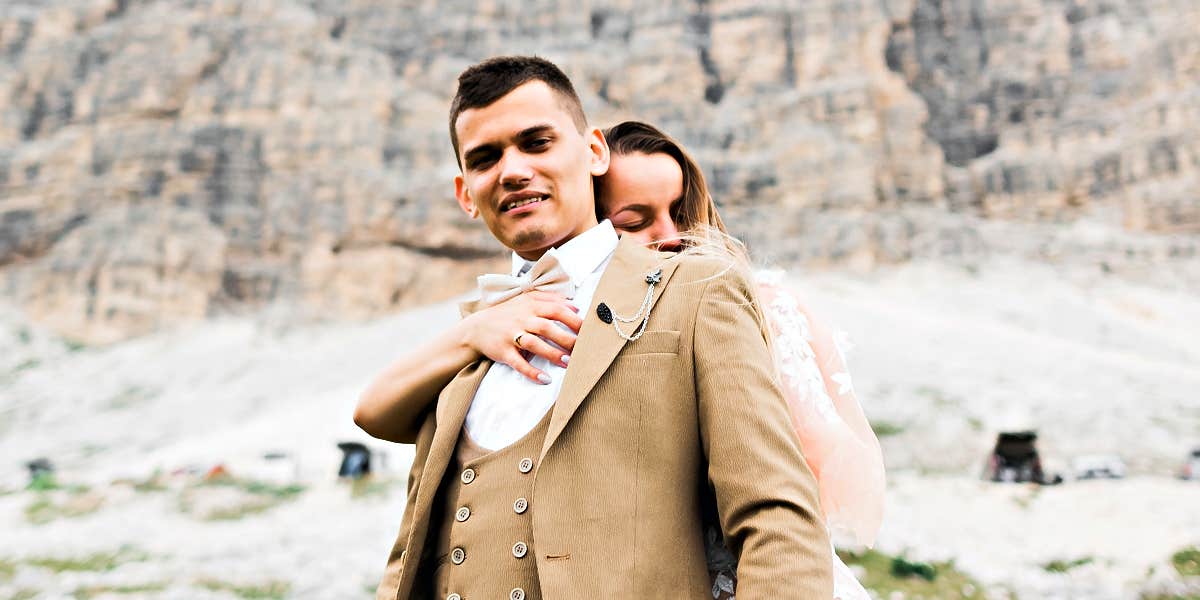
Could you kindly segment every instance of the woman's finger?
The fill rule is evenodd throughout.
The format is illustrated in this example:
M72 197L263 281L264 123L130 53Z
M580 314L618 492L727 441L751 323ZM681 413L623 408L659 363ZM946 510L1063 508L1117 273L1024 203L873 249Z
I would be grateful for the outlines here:
M543 318L562 323L568 327L577 334L582 325L583 320L573 308L564 304L544 303L539 306L538 316Z
M539 384L547 384L551 382L550 377L540 370L532 366L522 353L514 348L512 353L506 356L502 362L506 364L522 375ZM521 338L523 348L528 343L527 340L537 340L536 336L526 333Z
M563 328L558 322L548 319L540 318L527 323L527 330L560 347L557 354L570 353L573 349L577 335L572 331ZM560 365L559 355L545 357L549 360Z
M522 349L534 355L542 357L550 362L566 368L567 364L562 358L568 354L561 349L552 345L540 337L542 334L536 331L531 331L531 333L523 337L521 345Z

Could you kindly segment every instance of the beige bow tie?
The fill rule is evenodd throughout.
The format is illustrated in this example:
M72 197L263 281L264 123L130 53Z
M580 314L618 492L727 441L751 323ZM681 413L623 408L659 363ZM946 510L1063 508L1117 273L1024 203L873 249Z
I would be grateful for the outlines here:
M528 291L539 290L561 294L568 299L573 298L575 287L570 278L553 254L545 253L526 274L517 276L498 274L487 274L479 276L477 280L480 292L480 300L464 303L460 307L464 316L484 308L498 304Z

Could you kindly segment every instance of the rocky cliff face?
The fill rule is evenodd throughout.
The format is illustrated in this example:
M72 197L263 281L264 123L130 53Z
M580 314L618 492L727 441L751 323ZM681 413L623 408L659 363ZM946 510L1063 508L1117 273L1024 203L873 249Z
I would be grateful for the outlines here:
M698 0L666 3L457 2L257 1L18 0L0 5L0 266L5 292L63 333L88 342L111 341L230 307L284 302L316 315L366 315L463 291L475 273L504 264L501 251L482 226L458 213L449 183L455 172L444 119L457 72L486 55L535 52L556 61L573 77L594 123L636 118L655 122L681 139L700 159L732 227L760 253L786 262L875 264L925 256L960 256L999 248L1040 255L1062 240L1045 223L1094 223L1106 233L1084 244L1107 262L1113 257L1195 262L1200 230L1200 36L1200 12L1191 0L1156 0L1152 3L1072 0L829 0L801 3Z

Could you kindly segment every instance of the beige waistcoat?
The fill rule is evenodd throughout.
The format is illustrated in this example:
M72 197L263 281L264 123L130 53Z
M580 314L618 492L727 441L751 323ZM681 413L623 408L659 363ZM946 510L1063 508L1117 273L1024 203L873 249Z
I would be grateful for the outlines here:
M512 445L491 452L475 444L465 431L460 436L456 451L438 494L437 534L430 540L428 557L423 563L421 577L429 586L426 595L432 599L465 600L499 599L518 600L541 600L532 535L532 502L535 465L549 424L549 412L533 430Z

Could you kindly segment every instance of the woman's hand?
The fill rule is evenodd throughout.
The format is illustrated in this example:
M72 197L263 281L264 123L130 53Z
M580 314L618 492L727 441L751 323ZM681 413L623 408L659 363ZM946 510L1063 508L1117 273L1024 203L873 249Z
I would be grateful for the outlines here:
M460 324L463 329L463 343L478 353L496 362L505 364L532 380L544 384L550 383L550 377L529 363L532 356L540 356L551 362L566 367L582 322L577 309L563 296L548 292L534 290L474 313L464 319Z

